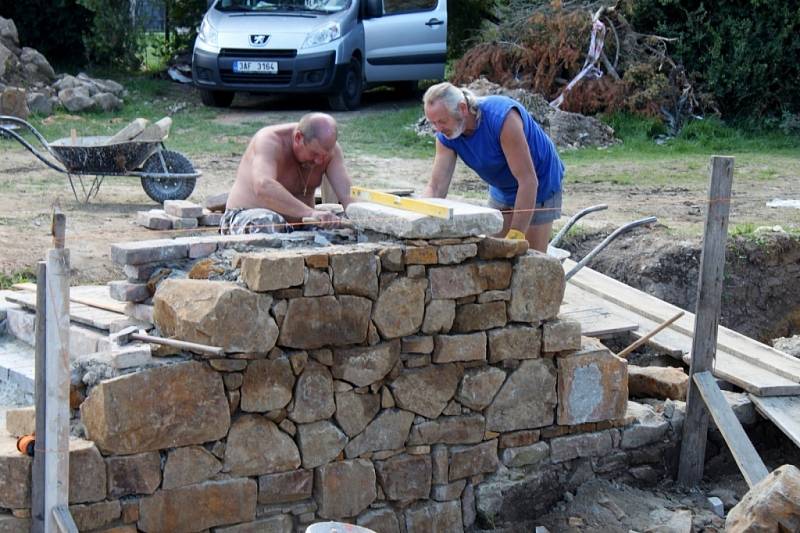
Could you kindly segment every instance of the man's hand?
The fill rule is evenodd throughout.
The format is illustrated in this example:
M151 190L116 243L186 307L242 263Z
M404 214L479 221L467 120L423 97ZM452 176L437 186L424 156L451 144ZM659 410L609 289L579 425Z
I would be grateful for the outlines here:
M526 238L525 234L521 231L516 229L510 229L504 238L506 239L517 240L525 240Z
M340 217L331 212L322 210L315 210L311 210L311 214L304 218L304 222L308 221L313 223L317 223L327 228L338 227L341 221Z

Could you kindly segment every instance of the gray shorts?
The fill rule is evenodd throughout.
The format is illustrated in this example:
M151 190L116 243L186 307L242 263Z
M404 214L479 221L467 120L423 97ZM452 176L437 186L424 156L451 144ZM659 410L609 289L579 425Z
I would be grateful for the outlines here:
M220 222L220 234L225 235L234 235L258 233L276 233L291 232L291 227L287 225L286 219L281 215L271 210L263 208L252 208L248 209L240 208L234 208L226 210Z
M531 221L531 225L540 225L552 222L560 218L561 214L562 198L562 192L557 190L549 199L535 205L534 213ZM488 203L489 207L503 211L512 211L515 206L505 204L490 197Z

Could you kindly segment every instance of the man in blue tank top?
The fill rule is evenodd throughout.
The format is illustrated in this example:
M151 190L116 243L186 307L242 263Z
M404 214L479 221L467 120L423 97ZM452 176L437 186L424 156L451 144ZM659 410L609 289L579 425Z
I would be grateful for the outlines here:
M564 168L553 143L521 104L513 99L499 95L477 98L469 91L458 88L447 82L429 87L423 98L425 115L436 131L436 151L431 178L422 196L444 198L447 194L458 157L489 184L489 205L503 212L504 226L500 235L508 238L527 239L533 249L546 253L553 222L560 217L562 181Z

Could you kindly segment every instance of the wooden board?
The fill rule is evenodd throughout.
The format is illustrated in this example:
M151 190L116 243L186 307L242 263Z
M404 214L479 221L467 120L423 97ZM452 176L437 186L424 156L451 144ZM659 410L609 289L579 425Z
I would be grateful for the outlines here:
M717 359L713 373L718 377L732 383L750 393L763 396L783 396L800 394L800 384L738 358L725 351L724 347L717 345ZM602 307L617 316L639 324L639 329L630 332L633 337L640 338L657 327L658 323L624 307L582 289L573 284L571 280L567 283L564 300L570 304L581 302L584 306ZM692 337L670 327L660 332L648 341L649 345L674 357L681 359L688 364L692 343Z
M70 301L69 307L70 317L71 321L93 327L102 330L108 331L112 324L129 319L126 315L101 309ZM16 294L6 296L6 300L20 305L27 309L36 311L36 294L25 291L21 291Z
M567 305L562 305L559 316L565 318L577 321L581 324L581 331L583 335L596 338L603 338L615 335L621 333L633 331L639 328L638 324L618 316L602 307L586 307Z
M682 309L677 307L584 266L576 275L571 278L570 282L585 290L637 313L658 323L668 319ZM724 347L727 352L754 365L767 369L792 381L800 384L800 360L724 327L720 326L718 336L718 346ZM674 323L670 328L692 337L694 333L694 314L686 312L684 316ZM571 269L575 263L568 259L564 261L565 270Z
M125 303L114 300L109 295L109 290L107 286L103 285L88 285L84 286L76 286L70 288L70 301L116 313L125 314ZM36 283L19 283L11 286L16 289L36 293Z
M770 420L790 438L800 448L800 396L772 397L761 397L751 394L750 397L759 412L764 416Z
M749 487L752 487L768 475L768 471L730 406L725 399L712 375L708 371L695 373L693 379L711 416L726 442Z

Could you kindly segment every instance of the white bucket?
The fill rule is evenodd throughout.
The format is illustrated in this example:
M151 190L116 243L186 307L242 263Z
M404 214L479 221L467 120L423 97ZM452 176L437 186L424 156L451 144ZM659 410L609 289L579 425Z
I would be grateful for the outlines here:
M377 533L372 530L361 526L338 522L321 522L310 525L306 528L305 533Z

